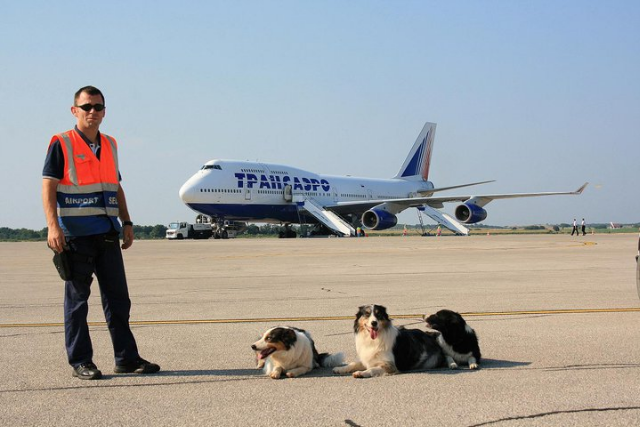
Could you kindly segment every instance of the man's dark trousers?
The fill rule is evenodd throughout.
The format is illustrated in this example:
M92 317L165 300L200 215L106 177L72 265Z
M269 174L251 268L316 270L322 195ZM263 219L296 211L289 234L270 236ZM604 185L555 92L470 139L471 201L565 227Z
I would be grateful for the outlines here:
M121 365L137 360L139 356L137 346L129 325L129 319L131 303L129 297L122 256L118 237L116 233L67 238L72 255L72 281L65 281L64 317L65 321L65 342L70 366L75 366L92 361L93 351L87 322L88 306L92 276L95 272L100 288L103 309L113 344L116 365Z

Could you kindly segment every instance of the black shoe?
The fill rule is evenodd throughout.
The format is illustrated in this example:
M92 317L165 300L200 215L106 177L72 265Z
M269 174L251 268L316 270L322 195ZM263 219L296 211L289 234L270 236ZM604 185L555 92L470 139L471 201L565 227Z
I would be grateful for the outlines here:
M116 373L129 373L146 374L155 373L160 371L160 366L156 364L152 363L141 358L137 360L123 365L116 365L114 371Z
M80 379L87 380L92 380L101 379L102 375L101 371L97 368L95 364L91 362L81 364L73 369L72 375Z

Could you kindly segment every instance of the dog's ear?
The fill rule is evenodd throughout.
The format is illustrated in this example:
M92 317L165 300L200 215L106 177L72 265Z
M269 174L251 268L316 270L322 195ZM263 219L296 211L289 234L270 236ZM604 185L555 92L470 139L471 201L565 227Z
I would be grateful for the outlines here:
M353 329L354 327L354 333L358 334L357 333L359 332L360 328L359 324L361 316L361 312L357 313L356 320L355 318Z
M359 332L359 322L360 318L364 315L365 311L368 306L364 305L363 305L361 306L360 306L355 316L354 327L353 325L354 330L354 334Z
M466 323L463 317L457 313L453 313L449 320L450 326L455 329L459 331L463 331L465 329Z
M390 319L387 312L386 307L379 305L375 305L374 308L374 313L375 317L381 320L389 321Z
M293 345L294 345L297 339L296 333L295 330L291 329L284 329L283 332L282 337L282 341L288 351Z

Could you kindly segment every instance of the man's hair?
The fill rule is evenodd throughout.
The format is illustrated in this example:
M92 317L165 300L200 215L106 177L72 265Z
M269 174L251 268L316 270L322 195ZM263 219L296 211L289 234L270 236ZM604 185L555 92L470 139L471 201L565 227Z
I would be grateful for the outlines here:
M93 86L86 86L81 88L75 93L74 100L74 105L78 104L77 103L77 100L81 94L82 93L84 92L88 94L93 96L100 95L102 98L103 104L105 104L105 100L104 96L101 91L97 88Z

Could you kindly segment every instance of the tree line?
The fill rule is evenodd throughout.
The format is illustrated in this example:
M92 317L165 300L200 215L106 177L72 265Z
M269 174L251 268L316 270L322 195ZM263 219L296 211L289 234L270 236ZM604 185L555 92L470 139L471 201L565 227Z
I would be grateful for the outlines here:
M13 229L6 227L0 227L0 241L46 241L48 233L48 228L46 227L38 231L24 228L17 229ZM167 227L162 225L148 226L144 226L134 225L134 234L136 239L146 240L147 239L161 239L165 238Z
M6 227L0 227L0 241L46 241L48 232L48 228L46 227L40 230L34 230L23 228L17 229L13 229ZM133 225L135 238L140 240L161 239L165 239L167 227L163 225L159 225L149 226ZM267 224L263 225L249 224L245 230L239 234L254 237L265 236L263 237L277 236L282 228L278 225ZM301 232L306 233L307 225L295 226L292 228L299 233Z
M46 227L40 230L34 230L23 228L17 229L13 229L6 227L0 227L0 241L46 241L48 232ZM149 226L134 225L134 234L136 239L144 240L155 239L165 239L167 227L163 225L159 225ZM257 225L255 224L249 224L245 230L240 234L249 237L270 237L278 235L282 228L281 226L272 224ZM550 225L544 226L540 225L524 226L524 230L551 230L555 232L565 231L573 226L565 222L557 225ZM298 235L306 235L308 230L312 228L307 225L295 225L291 228L296 231ZM640 223L634 224L627 224L621 229L610 231L627 232L632 232L637 230L640 225ZM609 224L588 224L588 229L592 229L601 230L610 228ZM481 225L474 224L471 228L494 228L515 229L518 227L505 227ZM399 224L389 230L402 230L405 225ZM418 229L421 225L407 225L407 229Z

